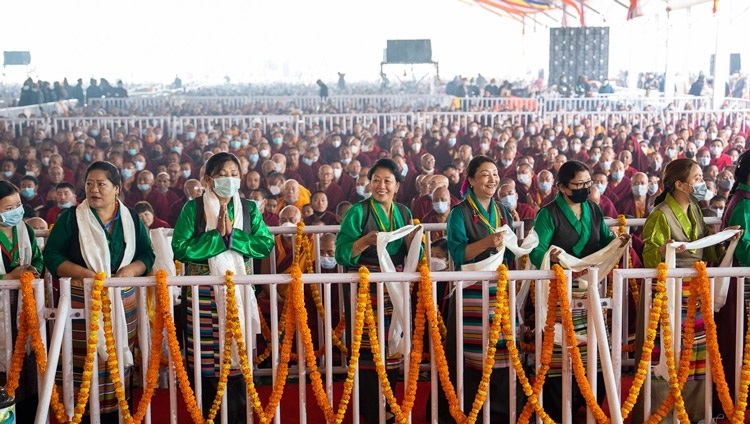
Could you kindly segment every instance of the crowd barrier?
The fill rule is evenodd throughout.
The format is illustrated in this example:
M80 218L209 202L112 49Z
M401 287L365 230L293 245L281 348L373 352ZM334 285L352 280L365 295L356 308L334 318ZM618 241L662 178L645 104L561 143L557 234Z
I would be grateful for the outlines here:
M670 98L647 96L635 94L596 94L591 97L556 97L549 95L537 97L457 97L441 94L332 95L324 99L316 95L280 96L196 96L165 93L161 94L123 98L96 98L87 100L88 109L96 111L101 110L112 114L127 113L158 114L170 111L200 107L207 112L220 112L222 108L238 111L249 108L261 110L265 112L283 111L289 113L296 111L311 112L333 110L339 113L376 111L449 109L468 110L533 112L542 115L546 113L581 111L611 111L680 110L689 109L696 110L719 109L747 109L750 105L747 99L726 98L722 104L713 105L711 97L679 96Z
M453 122L460 123L464 129L469 122L475 121L485 126L514 125L525 127L532 122L539 122L551 125L558 123L574 126L587 120L594 126L609 126L614 123L638 124L642 127L656 123L679 125L682 121L690 128L707 125L712 121L724 126L739 121L741 131L747 131L750 110L723 109L719 110L673 110L632 112L622 111L586 112L550 112L542 116L531 112L495 112L491 111L467 112L415 112L290 115L236 115L214 116L173 116L79 117L15 118L0 118L0 127L10 130L18 136L28 130L41 129L51 135L78 127L85 129L91 126L109 130L111 134L117 131L134 132L144 134L147 128L160 127L171 136L180 136L188 125L192 125L199 131L226 130L236 125L243 132L259 127L266 134L276 127L298 131L318 125L321 130L330 132L334 125L339 125L348 132L357 123L368 129L373 124L378 134L384 134L386 130L404 124L413 129L419 127L429 132L433 124L449 125Z
M640 282L641 296L650 296L652 282L656 279L657 271L653 269L614 269L610 288L606 282L599 287L589 287L589 300L572 302L572 308L589 308L597 295L611 321L609 345L596 342L596 334L590 330L588 336L588 358L589 382L596 393L597 358L610 359L616 397L608 387L610 409L619 408L623 367L627 366L623 349L627 344L627 326L628 280L635 279ZM85 281L87 307L80 310L69 308L70 280L62 279L60 283L60 301L56 307L37 307L40 334L46 334L48 321L55 324L48 344L45 338L45 349L49 346L48 373L39 377L40 405L48 405L57 366L60 361L63 376L71 375L72 335L70 319L90 318L91 279ZM358 274L344 274L340 268L339 273L302 275L303 283L318 285L325 310L324 318L313 318L317 323L322 342L331 339L336 318L331 314L332 292L349 283L352 293L357 291ZM138 303L138 337L142 352L142 364L147 364L150 351L147 288L155 285L153 276L129 279L115 278L105 280L105 287L136 287ZM431 273L433 299L439 299L434 282L482 281L484 289L483 303L487 311L489 285L497 281L497 272L448 272ZM251 290L251 286L267 286L273 300L281 287L292 282L290 275L275 275L275 268L270 275L234 276L234 282L244 290ZM554 279L553 271L508 271L509 287L510 321L514 324L517 316L516 288L524 280L536 281ZM333 376L346 368L334 366L334 359L340 357L343 365L348 358L335 352L331 343L326 343L321 369L325 379L325 390L329 402L333 401ZM420 273L371 273L369 280L377 286L378 301L382 302L383 282L415 283L421 280ZM183 277L168 277L168 285L172 287L225 284L222 277ZM434 349L430 344L430 366L431 416L437 417L439 383ZM736 277L741 288L750 268L709 268L706 273L711 280L720 277ZM178 400L173 358L169 357L168 382L170 396L171 422L176 424ZM271 338L271 368L252 367L254 376L270 375L275 379L280 356L278 338ZM737 327L735 349L738 358L742 358L744 317L743 312L744 296L738 296L735 323ZM10 322L10 290L19 289L19 281L0 282L0 299L3 303L3 321ZM563 369L563 402L570 401L572 383L568 349L564 348ZM338 226L310 226L303 229L315 239L315 259L320 258L319 237L322 233L337 232ZM72 379L63 378L62 399L67 413L71 415L74 402ZM684 278L696 278L697 272L692 269L669 269L666 277L675 279L678 288ZM306 422L307 408L318 408L313 402L307 401L305 387L299 389L300 422ZM510 405L515 405L515 396L524 396L512 390L509 394L489 393L482 413L487 423L490 419L488 404L491 396L509 396ZM94 372L90 403L93 421L97 423L98 403L96 377ZM271 301L271 334L279 334L279 304ZM251 353L254 342L251 317L246 311L245 341ZM357 391L358 377L356 372L351 406L357 423L360 401ZM45 296L41 280L34 280L36 305L45 305ZM445 224L424 224L428 247L432 232L445 230ZM310 370L296 365L290 368L290 373L304 382ZM651 410L649 377L641 395L645 400L645 411ZM456 392L461 399L464 395L462 380L463 367L459 366ZM536 369L540 366L541 331L536 331ZM275 234L294 233L296 228L274 227L270 231ZM6 346L12 346L12 337L8 326L1 336ZM46 422L48 408L44 407L38 410L37 422ZM642 226L645 219L626 220L626 228ZM487 343L489 322L486 316L483 323L483 343ZM409 359L407 355L403 369L404 381L409 381ZM710 395L705 398L707 423L712 411ZM672 336L675 343L680 343L680 318L677 314L677 333ZM537 301L535 315L539 321L544 305ZM572 293L572 275L566 271L568 293ZM711 369L707 367L707 393L711 392ZM284 422L283 410L277 408L275 422ZM403 310L404 316L412 316L412 306L406 303ZM563 423L573 423L574 417L569 413L563 417ZM10 348L3 351L6 365L10 363ZM717 225L719 218L706 218L706 224ZM463 357L463 345L456 346L457 357ZM540 298L541 283L535 285L536 299ZM619 226L618 220L605 220L608 226ZM512 370L509 376L512 388L517 377ZM456 290L457 304L461 304L462 290ZM594 316L589 314L589 330L594 328ZM196 393L200 400L200 379L196 379ZM739 376L741 364L736 369L725 371ZM457 325L457 339L461 339L462 326ZM679 297L670 301L680 306L683 300ZM169 310L174 311L174 298L170 298ZM597 269L591 268L592 278L596 281ZM381 326L378 330L382 341L385 329ZM522 225L516 225L516 231L523 235ZM146 385L146 373L144 369L141 384ZM543 329L543 323L537 322L536 329ZM150 409L144 422L150 423ZM512 406L513 417L520 412ZM44 237L46 232L37 232L37 237ZM352 298L352 309L356 309L356 300ZM302 352L302 344L298 342L297 351ZM252 412L248 412L249 423L253 418ZM593 416L589 414L587 421L594 422ZM408 353L411 341L406 337ZM381 404L381 418L386 411ZM199 356L200 346L196 346L196 355ZM403 285L406 294L410 284ZM734 392L739 394L738 382ZM355 328L352 320L348 328ZM675 290L681 296L683 290ZM410 330L408 323L405 334Z
M601 303L611 316L612 337L611 341L612 351L600 352L593 332L588 335L588 369L592 391L596 392L596 364L598 356L609 355L616 382L617 393L621 393L622 360L618 346L622 346L622 341L617 335L624 322L620 314L621 306L627 298L627 279L634 278L644 281L642 295L650 297L650 281L656 278L656 269L639 269L635 270L615 270L613 274L612 298L605 297L606 287L601 288ZM89 306L83 310L67 310L67 283L64 279L61 284L61 302L57 308L40 310L40 330L46 330L44 316L56 322L50 344L48 369L53 370L58 360L58 348L62 366L70 362L71 332L69 321L73 316L89 318ZM136 287L138 292L139 344L148 347L149 335L146 289L154 285L154 279L150 277L128 279L116 278L106 280L105 287ZM324 305L331 305L331 291L338 286L349 284L352 290L356 292L357 274L311 274L302 276L303 284L315 284L322 288ZM433 282L481 281L485 289L484 304L488 305L487 288L497 280L497 272L434 272L431 276L433 284L433 297L438 298ZM268 285L272 296L277 295L279 287L291 283L291 278L287 275L234 276L235 285L249 291L251 286ZM513 309L516 304L515 288L521 281L528 280L540 281L555 278L552 271L508 271L509 302ZM378 301L382 302L383 282L415 283L420 281L420 273L371 273L369 280L377 286ZM326 394L329 402L333 400L333 376L336 372L333 365L333 348L328 343L321 368L326 382ZM173 287L223 284L223 277L169 277L168 284ZM431 393L431 417L437 417L438 406L437 395L439 384L434 350L430 345ZM737 277L741 285L750 268L708 268L708 277ZM176 414L178 398L172 358L170 358L169 379L171 423L178 423ZM46 378L40 378L41 394L40 405L47 405L55 372L48 372ZM314 402L306 399L306 393L303 386L299 392L300 422L306 422L308 408L317 408ZM670 269L667 278L675 278L679 288L683 278L694 278L698 275L694 269ZM488 404L492 396L509 396L510 405L515 405L514 397L524 395L511 390L508 394L489 393L482 412L486 423L490 421ZM62 385L63 403L70 415L73 402L72 380ZM741 311L735 319L738 326L735 349L741 357L744 317ZM564 403L570 400L571 369L569 365L563 368L564 389L563 398ZM332 316L327 306L324 327L325 339L330 341L336 317ZM90 406L95 422L98 409L98 398L95 394L97 373L94 373ZM306 367L291 366L289 375L296 375L299 381L305 381L309 371ZM359 405L363 401L354 390L351 405L355 422L358 422ZM279 344L274 342L272 352L272 376L276 375L279 358ZM279 334L278 309L272 306L271 315L272 334ZM255 339L250 336L253 323L247 316L245 340L250 352ZM649 377L640 395L644 396L646 412L651 410ZM463 398L464 388L461 384L463 369L459 364L456 390L459 398ZM3 291L19 288L18 282L3 282L0 287ZM610 391L608 395L611 409L619 406L619 395L614 397ZM38 422L45 422L48 408L43 406L38 412ZM710 395L705 398L707 423L712 411ZM284 410L277 408L275 422L285 422ZM488 339L489 322L485 317L483 340L486 345ZM409 365L407 356L403 369L405 382L409 380ZM143 348L143 364L148 363L150 349ZM707 393L711 388L711 372L709 367L706 379ZM457 358L463 356L463 346L459 343L456 347ZM569 412L563 419L563 423L576 422ZM196 392L199 400L201 391L200 379L196 379ZM571 293L572 276L567 272L568 293ZM568 350L564 348L563 364L569 364ZM573 308L589 307L586 303L574 302ZM403 313L411 317L411 305L406 305ZM509 376L512 388L517 376L512 371ZM35 292L38 304L43 300L38 288ZM84 280L89 294L92 281ZM455 293L459 305L461 300L461 290ZM355 373L354 386L357 387L359 374ZM677 344L681 338L679 333L673 336ZM541 346L541 336L537 336L537 347ZM739 377L739 370L726 370L727 374L734 371ZM588 328L594 328L591 315ZM385 330L381 325L378 329L382 336ZM512 313L510 319L515 322L516 313ZM511 407L513 416L520 412ZM41 281L37 280L33 283L39 288ZM744 300L740 297L737 301L741 306ZM461 326L457 325L459 341ZM540 355L536 353L537 369ZM353 311L357 304L353 299L352 305ZM409 284L404 284L404 291L408 290ZM385 343L380 345L384 355ZM596 273L596 269L589 269L590 273ZM174 311L174 305L170 303L170 309ZM411 350L407 340L407 352ZM149 422L150 410L145 422ZM303 351L298 343L298 352ZM253 422L250 412L247 417ZM352 321L349 328L355 327ZM591 417L586 421L594 422ZM632 417L637 421L641 417ZM538 283L537 290L542 286Z

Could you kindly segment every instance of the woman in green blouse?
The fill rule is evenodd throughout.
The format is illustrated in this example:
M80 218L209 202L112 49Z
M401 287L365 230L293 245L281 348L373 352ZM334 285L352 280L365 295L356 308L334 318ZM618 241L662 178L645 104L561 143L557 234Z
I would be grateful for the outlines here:
M704 199L707 189L700 166L691 159L683 158L671 161L665 168L662 179L665 191L654 200L655 208L649 215L644 226L643 234L644 238L643 262L645 267L654 268L666 260L666 245L675 242L691 242L710 235L710 230L705 222L698 202ZM704 416L705 333L700 312L696 318L694 352L690 367L690 373L683 389L686 409L692 422L702 420ZM676 267L691 268L695 261L717 262L724 250L720 244L703 249L687 250L683 247L676 249ZM641 296L637 315L636 346L635 358L639 358L644 339L644 322L647 318L645 297ZM669 382L654 376L652 383L652 395L651 404L655 409L669 392ZM640 418L642 413L642 402L639 401L633 416ZM683 300L683 316L687 307L687 294ZM671 420L671 411L666 420ZM658 351L658 342L654 350Z
M456 270L461 270L463 265L482 261L498 253L503 248L504 232L496 231L506 225L513 227L513 219L509 210L494 199L500 180L496 164L492 158L481 155L472 159L467 166L466 193L464 200L451 210L447 223L447 245ZM494 313L482 313L483 287L481 281L462 289L463 315L461 319L463 326L463 348L464 374L464 410L470 410L482 379L486 345L483 341L483 318L486 314L491 322ZM494 422L508 422L510 418L510 405L508 401L510 360L505 340L501 333L496 348L495 359L489 385L491 396L490 414ZM447 320L446 355L455 385L457 375L456 338L457 319L456 310L456 296L450 296ZM444 394L440 391L439 423L453 423ZM493 311L496 298L496 284L489 284L488 310ZM503 260L507 263L514 259L513 253L506 249ZM522 409L523 396L517 396L517 413ZM522 388L518 384L516 391L521 394ZM481 413L477 422L482 422Z
M175 225L172 243L175 259L184 263L186 275L223 275L228 269L239 275L249 274L251 269L250 261L254 258L266 258L270 253L275 243L254 202L239 197L238 192L240 185L240 161L232 154L223 152L212 156L205 165L205 180L207 189L204 195L186 203ZM215 397L221 368L221 348L217 334L226 330L220 327L216 303L224 300L214 286L199 286L199 315L201 358L196 364L193 346L193 298L194 294L191 288L185 287L182 293L182 310L187 322L185 331L188 368L200 367L202 378L202 398L204 414L209 411ZM227 386L229 423L245 422L246 412L246 400L244 379L238 369L232 369ZM248 308L252 303L246 302Z
M733 266L750 267L750 232L746 231L750 228L750 154L746 151L737 159L734 182L723 218L722 228L728 227L739 228L744 230L739 239L734 255ZM737 378L735 371L735 363L743 358L737 358L735 351L735 343L744 343L744 338L736 341L736 319L737 307L736 302L738 294L736 278L732 278L728 290L725 304L715 315L715 321L721 323L717 328L719 346L727 382L731 396L735 399L735 382ZM718 410L722 405L714 394L714 411ZM750 290L747 279L745 285L745 294ZM746 308L740 315L746 317Z
M29 270L38 278L42 271L43 265L42 256L37 244L33 229L22 221L24 210L18 188L7 180L0 180L0 248L2 252L2 268L0 272L4 280L15 280L20 279L22 273ZM16 405L16 417L18 422L33 422L35 416L37 396L37 381L35 361L33 355L27 355L24 359L24 365L19 378L19 383L15 393ZM5 329L5 323L0 323L3 330L0 334L4 341L5 331L12 331L13 341L17 336L17 322L18 290L10 290L10 329ZM4 386L7 381L7 374L2 372L1 382ZM7 350L12 351L14 346L4 346Z
M126 208L118 199L122 186L119 170L109 162L98 161L91 164L85 173L85 184L86 200L76 207L67 209L61 213L51 231L44 250L44 262L49 272L56 277L71 277L71 308L84 308L83 278L93 278L99 271L115 277L135 277L147 274L153 265L155 258L147 231L135 211ZM118 423L117 401L114 396L114 387L104 361L99 357L99 381L100 407L103 423ZM86 326L84 320L73 320L73 347L74 383L80 385L86 351ZM137 305L135 288L124 288L121 292L127 327L128 338L127 342L131 352L135 344L137 322L135 313ZM126 366L125 373L121 378L129 396L132 366ZM109 249L109 256L104 255L102 246Z
M391 232L409 224L412 218L410 210L405 206L394 201L394 197L399 190L402 177L397 165L391 159L379 159L368 172L371 188L372 196L351 206L344 217L336 241L335 257L337 262L353 273L361 266L365 266L375 273L380 270L376 246L378 232ZM379 423L379 402L371 402L367 399L377 393L379 384L370 349L369 337L365 333L361 340L360 361L360 413L367 423ZM405 238L389 243L386 248L398 272L402 269L412 237L411 234ZM376 285L372 284L370 289L373 300L373 308L377 318L377 307L383 307L385 316L383 325L389 329L393 307L386 289L383 306L375 303ZM392 387L395 391L399 365L403 359L399 357L387 358L388 378ZM349 285L344 285L346 322L350 322L351 314ZM386 344L387 340L379 342Z
M588 166L578 161L568 161L562 165L558 171L557 180L558 193L554 200L540 209L535 220L534 228L539 238L539 244L530 254L530 260L537 268L541 268L544 256L551 246L559 247L550 253L550 260L552 264L556 263L562 251L577 258L583 258L597 252L608 245L615 237L605 223L603 214L599 206L589 199L590 189L593 184ZM557 422L561 422L564 413L562 399L562 352L560 346L555 344L551 366L543 390L545 411ZM575 329L579 336L587 333L587 310L575 308L572 312ZM571 405L573 414L585 405L585 400L581 394L575 376L573 380ZM605 389L602 376L599 372L597 386L597 398L602 401ZM587 348L584 342L579 346L585 365ZM625 235L620 237L623 245L628 242L629 237Z

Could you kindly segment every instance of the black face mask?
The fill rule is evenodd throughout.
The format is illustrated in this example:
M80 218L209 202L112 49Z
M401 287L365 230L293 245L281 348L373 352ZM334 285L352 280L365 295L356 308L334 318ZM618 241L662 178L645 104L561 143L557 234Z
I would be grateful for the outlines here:
M588 198L590 194L590 188L582 188L580 189L572 189L569 198L575 203L581 203L585 202Z
M687 151L686 154L686 158L692 159L695 155L695 152L691 151Z

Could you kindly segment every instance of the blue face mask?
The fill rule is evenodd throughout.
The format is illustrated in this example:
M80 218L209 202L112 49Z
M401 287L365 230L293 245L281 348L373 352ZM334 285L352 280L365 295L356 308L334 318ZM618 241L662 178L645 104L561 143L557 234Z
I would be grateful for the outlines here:
M195 139L196 135L197 134L193 131L190 131L189 133L188 131L186 135L189 140L191 140Z
M259 154L255 153L257 154L252 154L248 155L248 160L252 163L257 163L259 159Z
M121 174L124 179L128 179L132 177L133 175L133 170L132 170L128 168L125 168L121 170Z
M0 217L2 218L2 222L0 224L4 226L9 227L17 225L21 222L24 214L24 209L22 205L16 208L2 213L0 213Z
M91 160L91 155L90 153L86 153L85 152L84 157L85 162L90 162Z
M148 184L138 184L137 187L140 191L147 191L152 187Z
M61 209L67 209L73 206L73 202L65 202L67 203L59 204L58 203L58 207Z
M93 137L97 137L99 134L99 130L90 130L89 133L90 136Z
M273 140L273 144L278 145L280 145L282 142L282 138L274 138Z
M177 154L181 154L182 152L182 148L176 146L171 148L171 151L177 153Z
M33 188L21 188L21 195L25 198L29 199L33 197L35 193L35 189Z
M136 149L128 149L128 154L131 156L133 156L137 154L138 153Z
M241 144L240 141L233 140L230 144L232 149L237 149L239 148Z
M549 192L551 190L552 184L553 183L545 181L543 182L539 182L538 184L539 190L545 193Z

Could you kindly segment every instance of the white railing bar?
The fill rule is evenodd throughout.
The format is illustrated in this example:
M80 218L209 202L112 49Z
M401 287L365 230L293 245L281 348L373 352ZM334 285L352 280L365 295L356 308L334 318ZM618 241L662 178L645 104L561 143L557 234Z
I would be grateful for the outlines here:
M488 280L489 281L497 281L497 272L483 271L471 272L442 271L438 272L431 272L432 279L436 281ZM276 275L248 275L244 276L234 275L233 282L237 285L265 285L290 284L292 280L291 276L287 274L278 274ZM341 274L305 274L302 279L303 284L340 283L359 283L359 275L351 273L343 273ZM383 273L375 272L370 274L369 279L370 283L389 282L419 282L422 276L416 272L405 272ZM168 281L168 286L217 285L223 284L223 278L215 276L186 276L182 277L171 277ZM126 287L153 286L156 278L150 277L134 277L132 278L109 278L105 280L104 287ZM508 274L508 280L539 279L553 279L555 274L551 271L542 271L538 270L526 271L518 271L510 270ZM730 270L739 268L709 268L718 272L715 276L734 276ZM89 285L94 279L86 278L84 282ZM656 270L642 270L649 273L654 274ZM622 272L630 270L618 270ZM630 278L640 278L631 276Z
M57 371L57 366L61 351L64 332L66 324L71 308L69 296L61 296L59 300L57 311L57 320L53 330L52 336L48 352L48 358L47 367L44 374L43 383L39 396L39 405L51 405L52 390L55 383L55 375ZM44 407L37 408L35 422L40 423L47 422L50 408Z

